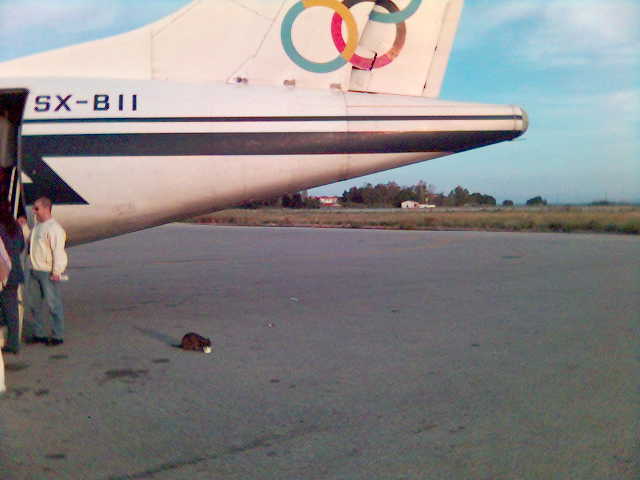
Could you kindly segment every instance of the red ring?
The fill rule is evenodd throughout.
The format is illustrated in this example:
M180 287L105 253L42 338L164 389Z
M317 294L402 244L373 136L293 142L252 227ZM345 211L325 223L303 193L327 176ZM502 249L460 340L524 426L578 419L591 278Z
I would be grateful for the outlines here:
M355 53L349 60L356 68L363 70L369 70L383 67L391 63L399 54L404 46L406 39L406 25L404 21L396 24L396 37L392 46L384 55L375 57L375 59L363 57ZM346 46L342 33L342 17L335 13L332 18L331 33L334 44L339 52L343 52ZM400 10L391 0L378 0L375 4L383 7L390 13L394 13ZM364 1L375 1L373 0L346 0L343 3L348 9Z

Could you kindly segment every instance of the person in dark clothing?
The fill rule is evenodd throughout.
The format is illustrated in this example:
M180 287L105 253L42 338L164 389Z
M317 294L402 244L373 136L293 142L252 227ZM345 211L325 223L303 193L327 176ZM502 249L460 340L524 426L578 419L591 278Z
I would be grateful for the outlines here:
M20 256L25 247L25 243L21 227L12 216L10 203L0 200L0 237L3 241L12 263L12 267L6 284L0 293L0 323L8 326L8 335L7 344L1 351L8 353L18 354L20 349L19 317L18 310L18 286L24 282L24 273L22 268Z

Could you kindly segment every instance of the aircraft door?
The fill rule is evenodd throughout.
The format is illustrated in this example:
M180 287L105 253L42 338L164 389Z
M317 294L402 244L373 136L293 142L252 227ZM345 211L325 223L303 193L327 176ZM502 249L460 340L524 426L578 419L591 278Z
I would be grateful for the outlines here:
M25 208L23 202L20 163L20 133L23 113L28 91L24 89L0 89L0 198L5 199L10 203L14 217L25 216Z
M24 89L0 89L0 200L5 200L9 202L14 218L22 216L27 217L22 193L20 151L20 136L23 113L28 91ZM22 337L22 328L24 313L24 293L21 285L18 290L19 318L19 336Z

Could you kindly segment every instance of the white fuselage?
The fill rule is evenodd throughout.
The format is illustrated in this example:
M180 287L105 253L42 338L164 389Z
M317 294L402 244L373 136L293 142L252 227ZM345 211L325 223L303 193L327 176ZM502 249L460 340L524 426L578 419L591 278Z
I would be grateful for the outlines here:
M422 161L514 138L527 130L527 115L518 107L451 102L415 97L263 86L179 83L166 81L27 78L1 78L0 88L27 88L29 92L22 128L22 167L27 201L43 194L54 197L56 218L65 226L72 244L108 237L240 204Z

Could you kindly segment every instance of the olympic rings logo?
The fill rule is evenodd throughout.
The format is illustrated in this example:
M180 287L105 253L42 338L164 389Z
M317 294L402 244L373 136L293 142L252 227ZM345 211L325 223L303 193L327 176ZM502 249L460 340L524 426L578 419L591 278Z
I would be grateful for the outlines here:
M357 68L366 70L383 67L391 63L398 55L404 46L406 38L406 26L405 21L417 11L423 0L411 0L410 4L401 11L392 0L344 0L340 2L336 0L301 0L292 6L284 17L281 28L281 41L285 52L294 63L305 70L316 73L327 73L337 70L349 62ZM300 14L307 9L313 7L325 7L334 11L331 24L331 34L333 42L339 54L335 59L327 62L314 62L302 56L293 44L292 35L293 24ZM371 58L361 57L355 53L359 39L357 23L349 8L366 1L372 1L386 9L387 13L371 12L370 20L383 23L396 24L396 37L392 46L385 54ZM346 25L347 41L343 38L342 29L343 21Z

